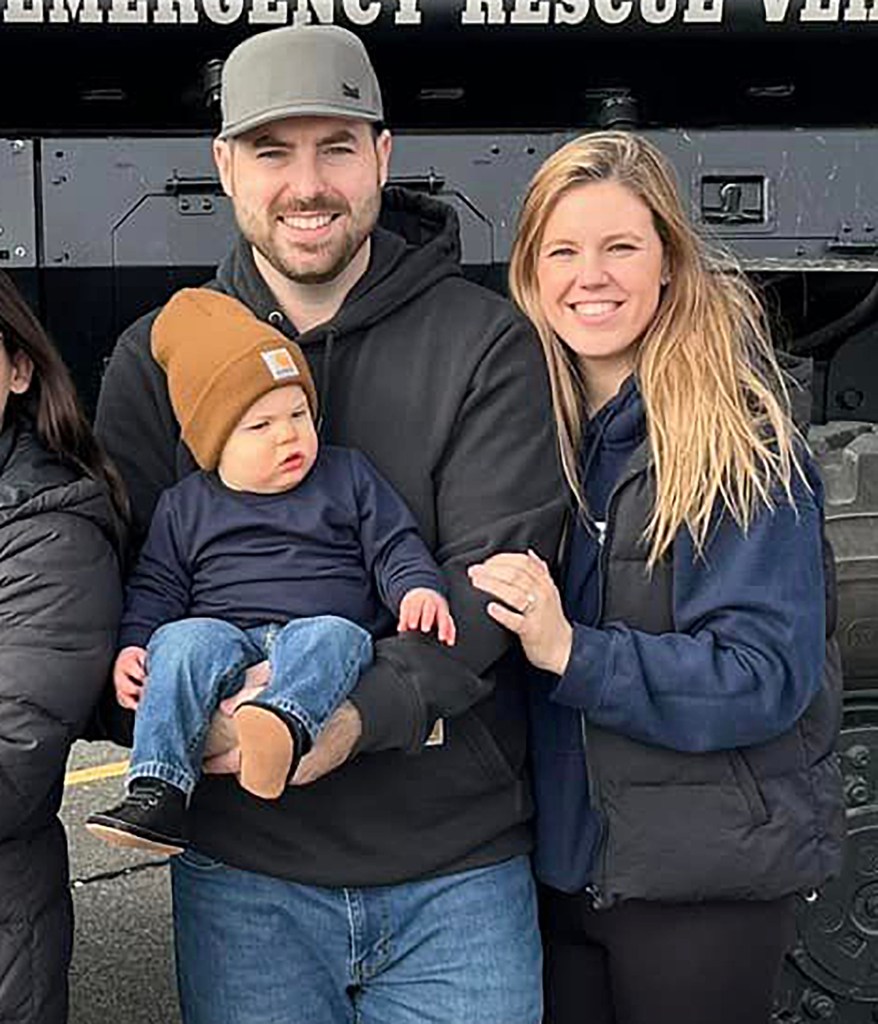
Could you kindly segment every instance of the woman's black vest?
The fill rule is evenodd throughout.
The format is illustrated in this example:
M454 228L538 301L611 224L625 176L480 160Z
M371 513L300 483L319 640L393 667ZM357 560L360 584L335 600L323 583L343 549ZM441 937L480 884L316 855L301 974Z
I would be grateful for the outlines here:
M683 753L651 745L596 727L582 718L592 803L602 820L603 832L593 872L593 895L598 906L629 898L674 901L738 899L767 900L816 887L840 871L845 826L840 768L833 750L840 724L842 677L834 631L834 572L831 552L824 542L827 601L827 653L822 688L800 720L785 734L757 746L703 754ZM647 573L647 547L641 538L656 495L646 442L632 456L611 498L602 553L601 625L619 620L632 628L655 634L674 631L672 595L674 566L670 556Z

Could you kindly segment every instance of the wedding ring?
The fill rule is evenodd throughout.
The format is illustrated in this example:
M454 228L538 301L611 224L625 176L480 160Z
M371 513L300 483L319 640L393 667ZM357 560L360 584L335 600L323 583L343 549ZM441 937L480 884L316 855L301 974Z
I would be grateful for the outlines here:
M537 599L536 594L532 592L527 594L524 607L521 614L526 614L533 608L536 603Z

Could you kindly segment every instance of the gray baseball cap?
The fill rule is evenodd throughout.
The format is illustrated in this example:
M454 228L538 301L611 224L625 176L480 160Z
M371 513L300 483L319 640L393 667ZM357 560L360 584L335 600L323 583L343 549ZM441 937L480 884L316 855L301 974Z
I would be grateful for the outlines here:
M383 108L378 81L363 44L355 34L338 26L288 26L267 31L248 38L233 50L224 64L222 75L221 102L223 121L219 137L228 140L263 124L293 116L339 116L375 122L383 120Z

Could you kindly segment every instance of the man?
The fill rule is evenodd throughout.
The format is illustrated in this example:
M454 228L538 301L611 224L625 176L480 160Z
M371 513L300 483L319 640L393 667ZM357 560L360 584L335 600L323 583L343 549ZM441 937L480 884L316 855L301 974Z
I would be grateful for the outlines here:
M302 346L317 381L324 441L361 448L405 498L446 576L459 636L453 654L419 633L379 639L374 663L300 765L293 785L276 803L254 799L226 775L201 782L190 806L192 850L173 861L173 882L178 969L185 1024L291 1024L301 1022L536 1024L540 1017L540 957L529 863L531 798L524 778L525 688L517 647L489 618L466 576L467 566L494 551L535 549L551 557L559 539L563 491L556 458L546 374L536 339L505 301L461 278L456 218L445 204L386 185L391 149L377 81L360 40L343 29L322 26L271 30L237 46L223 68L223 125L213 153L242 234L210 285L236 297ZM141 540L159 493L192 467L170 407L165 379L150 352L151 313L124 332L109 363L99 402L96 428L130 487L136 537Z

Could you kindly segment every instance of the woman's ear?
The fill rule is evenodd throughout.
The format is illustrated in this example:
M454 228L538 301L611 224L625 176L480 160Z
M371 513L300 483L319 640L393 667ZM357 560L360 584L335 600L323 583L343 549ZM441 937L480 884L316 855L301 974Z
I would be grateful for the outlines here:
M11 358L10 391L15 394L22 394L26 392L30 385L34 369L32 360L27 354L19 350Z
M662 260L661 266L660 281L661 286L665 286L670 283L672 276L668 251L666 247L663 247Z

